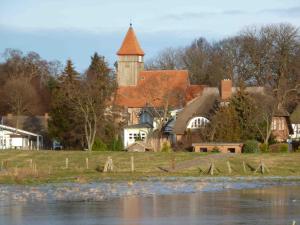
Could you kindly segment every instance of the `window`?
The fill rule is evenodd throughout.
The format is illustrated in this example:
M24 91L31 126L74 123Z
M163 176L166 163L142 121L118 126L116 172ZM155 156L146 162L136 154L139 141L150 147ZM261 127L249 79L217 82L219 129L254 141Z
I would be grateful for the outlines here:
M209 120L204 117L195 117L191 119L188 124L187 128L191 129L195 129L200 128L206 125L209 121Z
M146 138L146 133L144 132L141 132L137 133L129 133L129 139L132 140L139 139L139 138L143 140Z
M208 149L206 148L200 148L200 152L208 152Z
M229 148L227 149L229 153L235 153L235 148Z
M142 56L139 56L138 58L138 62L142 62Z
M271 126L271 130L276 130L276 120L274 119L273 118Z

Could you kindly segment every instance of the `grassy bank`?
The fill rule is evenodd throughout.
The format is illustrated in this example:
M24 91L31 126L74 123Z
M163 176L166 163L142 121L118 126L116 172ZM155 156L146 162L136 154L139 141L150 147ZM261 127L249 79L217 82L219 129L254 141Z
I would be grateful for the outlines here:
M181 152L175 153L137 153L115 152L91 152L93 153L78 151L0 151L0 160L2 168L0 172L0 183L11 183L30 184L54 182L81 182L100 181L104 179L117 180L133 180L151 177L186 176L212 176L206 172L213 161L216 169L213 176L300 176L300 153L270 154L216 154L194 153ZM106 173L100 172L103 168L108 156L112 158L114 166L114 171ZM259 165L261 161L267 166L269 172L263 174L253 172ZM134 165L135 171L131 173L131 156L134 156ZM172 172L166 172L161 169L178 168ZM66 158L68 158L68 168L66 168ZM231 173L228 168L228 162L230 163ZM86 158L88 158L88 169L86 163ZM246 170L244 169L243 162L245 162Z

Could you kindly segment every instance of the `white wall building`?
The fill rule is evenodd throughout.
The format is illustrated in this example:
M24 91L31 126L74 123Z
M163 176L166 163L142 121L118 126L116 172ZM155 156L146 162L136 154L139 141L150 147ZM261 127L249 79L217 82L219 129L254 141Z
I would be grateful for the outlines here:
M290 136L291 139L296 141L300 141L300 104L298 104L298 105L292 114L291 113L290 119L292 126L293 130L293 134L291 135Z
M4 125L0 125L0 150L9 149L19 149L34 150L34 149L38 150L42 148L43 144L43 138L41 135L12 127Z
M147 136L152 129L152 128L150 125L146 124L137 124L135 125L130 125L124 128L123 138L124 142L124 147L125 149L129 146L136 142L138 140L144 141L147 137Z

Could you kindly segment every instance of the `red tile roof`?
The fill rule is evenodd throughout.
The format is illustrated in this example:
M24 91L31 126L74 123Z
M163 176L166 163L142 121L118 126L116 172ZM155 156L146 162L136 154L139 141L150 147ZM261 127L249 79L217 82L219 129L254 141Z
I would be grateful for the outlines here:
M168 102L170 107L176 108L185 106L186 102L194 98L200 94L205 87L202 85L190 85L188 75L188 71L184 70L156 70L152 71L142 71L139 75L139 80L137 86L133 86L121 87L118 88L116 101L117 105L123 106L131 108L140 108L146 106L147 104L151 106L160 107L164 106L168 100Z
M144 52L140 46L135 34L135 33L131 25L125 37L121 46L121 47L117 53L117 55L135 55L144 56Z

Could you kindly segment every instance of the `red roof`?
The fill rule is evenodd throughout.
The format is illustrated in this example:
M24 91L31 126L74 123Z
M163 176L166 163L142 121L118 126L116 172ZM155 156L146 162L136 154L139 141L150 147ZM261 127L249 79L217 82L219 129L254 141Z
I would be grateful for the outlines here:
M117 55L135 55L144 56L144 52L140 46L135 34L135 33L131 25L125 37L121 46L121 47L117 53Z
M199 85L190 85L188 75L188 71L184 70L155 70L153 71L143 71L139 74L139 78L137 86L119 87L117 91L117 96L116 101L117 105L132 108L141 108L147 105L156 107L160 107L165 106L166 102L168 102L169 106L174 108L177 107L183 107L186 103L188 101L194 98L200 94L205 86Z

